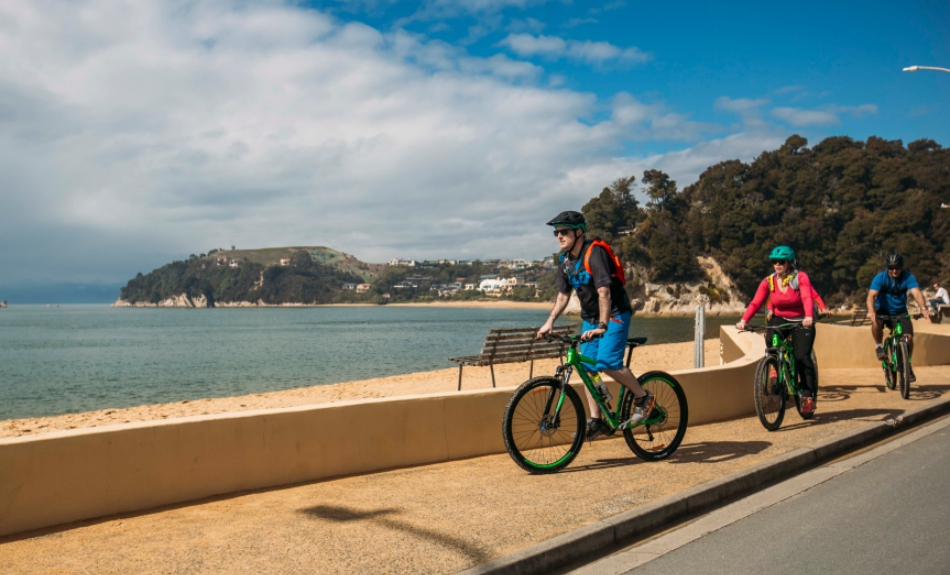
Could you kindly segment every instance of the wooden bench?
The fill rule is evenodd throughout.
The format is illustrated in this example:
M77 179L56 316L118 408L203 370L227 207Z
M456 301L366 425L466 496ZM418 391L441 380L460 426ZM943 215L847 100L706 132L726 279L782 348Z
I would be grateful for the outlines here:
M458 391L461 389L463 366L489 366L492 378L492 387L496 386L493 365L498 364L530 361L529 380L533 375L533 362L537 359L555 358L563 356L564 343L535 338L540 327L527 327L529 328L490 329L480 354L476 356L453 357L448 360L459 363ZM578 327L571 325L554 326L553 334L567 336L576 333Z

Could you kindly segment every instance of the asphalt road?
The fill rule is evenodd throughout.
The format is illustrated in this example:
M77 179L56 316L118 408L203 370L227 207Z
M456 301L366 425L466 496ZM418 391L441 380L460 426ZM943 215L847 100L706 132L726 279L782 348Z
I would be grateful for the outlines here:
M681 528L593 563L570 573L658 575L663 574L797 574L950 573L950 418L945 418L930 425L848 459L820 467L709 514Z

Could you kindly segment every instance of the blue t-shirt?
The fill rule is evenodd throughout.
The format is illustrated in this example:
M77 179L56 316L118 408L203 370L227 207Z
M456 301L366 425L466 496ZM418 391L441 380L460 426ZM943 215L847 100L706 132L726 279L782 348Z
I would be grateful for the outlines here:
M897 315L907 313L907 290L920 287L914 275L906 270L902 270L901 275L895 279L890 278L885 270L874 277L869 289L878 291L875 302L875 310L883 315Z

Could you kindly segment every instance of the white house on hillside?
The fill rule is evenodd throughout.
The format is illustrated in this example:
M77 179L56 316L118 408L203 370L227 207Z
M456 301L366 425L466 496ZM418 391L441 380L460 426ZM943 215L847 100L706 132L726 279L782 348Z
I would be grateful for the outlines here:
M404 259L394 258L388 262L388 266L395 266L414 267L418 264L415 260L409 259Z

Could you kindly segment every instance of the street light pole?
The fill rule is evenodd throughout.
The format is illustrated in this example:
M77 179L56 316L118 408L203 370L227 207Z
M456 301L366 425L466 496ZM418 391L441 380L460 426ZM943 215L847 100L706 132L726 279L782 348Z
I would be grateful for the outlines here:
M940 67L922 66L912 66L903 68L903 72L915 72L919 70L929 70L940 71L950 73L950 69Z

